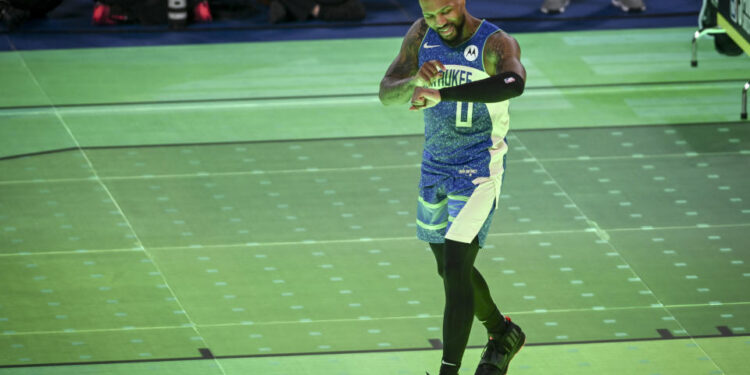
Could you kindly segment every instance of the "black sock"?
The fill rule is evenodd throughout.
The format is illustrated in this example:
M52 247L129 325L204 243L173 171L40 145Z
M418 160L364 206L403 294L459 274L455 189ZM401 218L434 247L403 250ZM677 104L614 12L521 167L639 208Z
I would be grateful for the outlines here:
M507 325L505 318L495 306L491 314L483 318L479 319L486 328L488 333L494 337L501 335L505 332Z

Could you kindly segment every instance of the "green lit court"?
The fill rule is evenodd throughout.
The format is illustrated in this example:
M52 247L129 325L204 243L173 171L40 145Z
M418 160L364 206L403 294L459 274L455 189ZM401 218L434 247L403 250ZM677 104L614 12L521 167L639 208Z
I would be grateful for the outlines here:
M406 375L437 371L442 325L443 292L430 248L415 238L415 211L422 146L422 116L403 107L382 107L377 98L378 83L401 43L401 38L6 52L0 53L2 88L0 92L0 364L0 374ZM690 68L690 28L636 30L517 34L528 75L526 93L511 102L510 152L500 208L476 266L486 276L500 309L526 330L528 343L511 364L509 374L647 374L748 374L750 346L750 121L739 121L741 85L748 80L750 58L717 55L710 42L699 44L700 67ZM472 375L486 339L478 322L474 328L461 373Z

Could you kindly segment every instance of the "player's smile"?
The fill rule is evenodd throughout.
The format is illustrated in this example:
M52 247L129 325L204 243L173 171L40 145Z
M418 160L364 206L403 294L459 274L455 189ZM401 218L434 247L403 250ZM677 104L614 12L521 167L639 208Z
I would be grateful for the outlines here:
M437 28L437 30L442 37L446 38L451 36L455 31L455 27L451 24L447 24L447 25Z

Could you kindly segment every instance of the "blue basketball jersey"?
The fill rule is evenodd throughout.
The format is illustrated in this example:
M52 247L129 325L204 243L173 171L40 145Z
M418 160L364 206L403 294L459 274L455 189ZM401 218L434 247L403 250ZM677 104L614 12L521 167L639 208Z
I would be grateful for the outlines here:
M504 141L509 125L508 101L492 103L453 102L446 101L424 111L425 139L423 163L438 166L456 167L458 172L467 168L471 169L468 177L490 177L490 163L497 155L497 151L504 155L507 147ZM419 66L430 60L439 60L446 68L442 77L431 84L430 88L440 89L490 77L484 70L483 53L486 41L490 35L500 30L497 26L483 20L473 36L465 42L455 47L448 46L434 29L428 28L419 50Z

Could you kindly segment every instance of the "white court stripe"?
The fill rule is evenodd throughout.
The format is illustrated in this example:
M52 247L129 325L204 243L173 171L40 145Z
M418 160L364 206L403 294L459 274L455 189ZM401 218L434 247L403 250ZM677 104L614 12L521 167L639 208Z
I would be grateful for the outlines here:
M171 174L157 175L112 176L108 177L101 177L98 179L106 181L127 180L177 179L178 178L200 178L215 177L238 176L256 175L287 174L314 173L321 172L341 172L364 171L382 170L403 169L418 168L421 164L409 164L407 165L375 166L365 166L338 168L313 168L301 169L279 170L261 170L230 172L208 173ZM63 183L68 182L99 181L94 178L68 178L66 179L44 179L22 180L0 181L0 185L24 184L41 183Z
M346 319L328 319L297 321L288 321L246 322L211 324L201 324L194 327L177 325L173 326L135 327L127 327L81 330L35 331L0 333L0 336L20 336L66 334L95 333L109 333L129 331L162 330L179 329L257 326L290 325L303 324L347 323L362 322L360 318L348 318ZM528 311L508 311L503 314L516 316L521 315L531 315L563 313L581 313L595 311L604 311L608 312L619 311L639 311L659 309L668 309L714 307L709 303L699 304L665 305L661 306L633 306L611 307L596 310L591 308L569 309L548 309ZM367 319L371 322L377 322L401 320L442 319L444 315L440 314L426 315L375 317ZM750 306L750 302L734 302L721 304L725 306Z
M316 245L373 242L381 241L385 242L396 241L420 241L414 236L406 237L391 237L321 240L311 240L276 242L243 243L225 244L208 244L197 247L195 245L154 247L146 246L144 250L140 248L130 249L104 249L36 252L30 251L15 253L0 254L1 257L48 255L65 254L69 255L99 253L131 252L154 251L173 251L206 248L211 248L215 249L228 248L263 247L276 246ZM487 237L534 236L578 234L590 234L597 236L595 229L586 228L582 229L549 231L510 232L502 233L490 233ZM694 230L724 228L737 228L750 227L750 223L711 225L703 226L674 226L649 228L650 232L662 230ZM636 228L606 228L606 232L644 231L640 226Z
M294 108L310 106L337 106L357 104L371 104L380 103L378 97L374 95L372 96L323 98L318 99L312 98L297 99L293 98L287 99L254 100L240 99L236 101L175 103L157 103L102 105L95 105L75 107L27 108L4 109L0 110L0 116L54 115L58 113L62 115L73 115L102 114L111 115L121 113L148 112L199 111L207 111L241 109L251 109L258 108L266 110L276 108Z
M178 174L153 174L122 176L99 177L100 180L135 180L179 178L197 178L254 175L289 174L325 172L345 172L369 170L406 169L420 167L420 164L408 164L406 165L374 166L368 166L336 168L316 168L281 170L260 170L233 172L223 172L213 173L209 172ZM539 162L588 161L627 160L637 159L641 160L667 158L712 156L748 156L750 153L741 151L737 152L693 153L688 155L687 153L635 156L582 157L570 158L550 158L544 159L528 158L520 160L508 160L507 164L535 163ZM87 181L98 181L92 177L81 178L40 179L0 181L0 185L74 182Z

